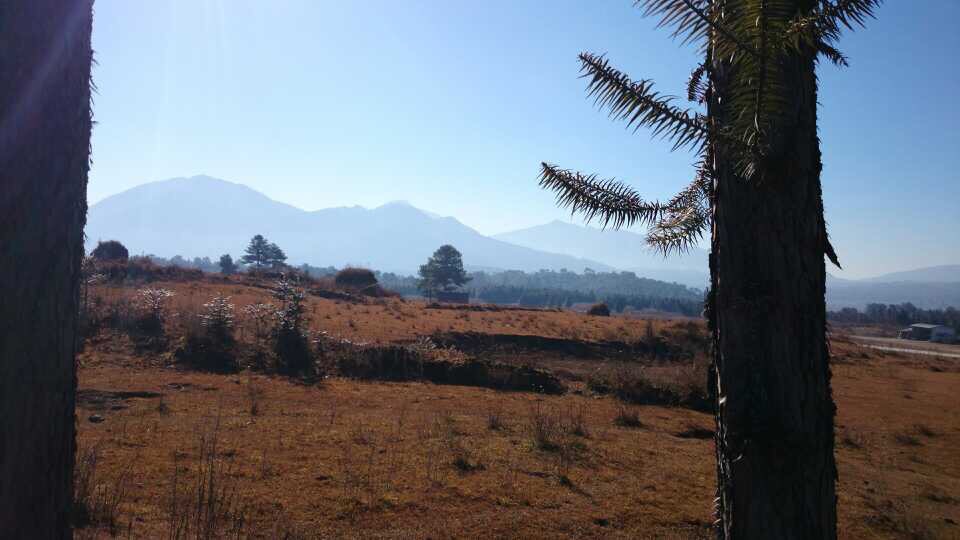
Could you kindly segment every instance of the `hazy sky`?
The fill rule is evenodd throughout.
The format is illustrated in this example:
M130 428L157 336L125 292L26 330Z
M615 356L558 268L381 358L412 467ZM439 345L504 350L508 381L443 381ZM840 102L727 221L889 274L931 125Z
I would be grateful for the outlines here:
M636 78L653 78L664 93L682 95L697 54L673 41L628 0L577 1L507 0L487 1L97 0L94 35L96 96L90 202L145 182L201 173L248 185L275 199L309 210L342 205L376 206L397 199L458 219L488 235L568 217L536 183L540 160L627 180L651 198L667 198L690 179L693 157L611 121L586 99L576 57L579 51L606 52L613 63ZM847 35L841 45L852 61L847 70L821 66L820 129L824 154L824 195L830 232L846 271L833 273L852 278L929 265L960 263L960 174L955 164L960 154L960 77L955 53L960 50L960 0L888 0L868 29Z

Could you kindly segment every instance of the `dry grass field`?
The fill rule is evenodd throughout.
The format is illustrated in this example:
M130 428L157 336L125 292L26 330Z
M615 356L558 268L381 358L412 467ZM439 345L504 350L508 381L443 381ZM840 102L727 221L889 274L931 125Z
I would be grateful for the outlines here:
M271 300L269 289L232 282L191 281L150 284L173 290L164 324L170 346L146 348L109 324L91 332L80 358L78 409L78 497L89 511L77 537L448 538L710 538L715 478L711 415L684 406L629 403L597 391L596 374L626 370L666 387L702 379L702 330L697 322L589 316L568 311L436 309L395 298L335 299L307 296L310 331L353 342L415 345L425 336L488 336L488 346L461 351L439 348L439 355L461 361L472 355L553 372L567 389L562 395L424 382L361 380L336 375L305 379L249 370L226 374L198 372L177 364L169 349L206 302L216 293L228 294L239 313L244 305ZM841 337L833 340L841 536L847 538L960 538L960 365L956 361L873 351ZM91 288L88 301L103 313L132 302L135 288L101 285ZM253 339L252 323L238 313L236 330L241 346ZM645 357L631 358L623 344L661 343Z

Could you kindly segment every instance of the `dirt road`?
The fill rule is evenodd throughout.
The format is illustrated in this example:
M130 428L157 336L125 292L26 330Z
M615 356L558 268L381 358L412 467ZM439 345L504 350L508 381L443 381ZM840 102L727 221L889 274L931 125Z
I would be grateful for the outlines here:
M960 345L947 344L891 338L851 335L850 338L868 347L880 350L954 358L960 359Z

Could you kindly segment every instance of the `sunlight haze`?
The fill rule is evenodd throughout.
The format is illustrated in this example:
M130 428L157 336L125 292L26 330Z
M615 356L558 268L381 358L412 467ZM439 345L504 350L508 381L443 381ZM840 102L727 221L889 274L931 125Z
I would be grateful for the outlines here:
M607 54L614 65L637 78L653 78L663 93L681 95L698 53L669 40L629 2L482 2L362 2L179 0L150 1L98 0L94 33L96 95L90 203L149 181L204 174L249 186L276 200L308 210L357 205L372 208L399 198L427 211L452 216L488 236L570 217L537 183L540 161L629 181L647 198L667 198L689 181L693 154L669 151L669 144L611 121L586 98L575 55L582 50ZM959 2L929 0L886 3L869 31L846 34L843 47L852 64L846 71L821 64L820 112L826 215L844 270L828 269L841 277L865 277L904 269L960 262L960 185L953 163L960 146L958 107L942 107L960 92L956 70L943 69L960 47Z

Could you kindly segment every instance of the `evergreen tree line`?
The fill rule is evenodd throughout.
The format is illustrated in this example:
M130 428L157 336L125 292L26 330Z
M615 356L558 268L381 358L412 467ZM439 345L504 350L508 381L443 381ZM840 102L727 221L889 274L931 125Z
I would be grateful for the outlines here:
M828 319L835 322L846 323L879 324L906 326L916 323L924 323L937 324L949 326L960 332L960 310L953 307L948 307L944 309L924 309L916 307L911 303L891 304L873 303L867 304L864 312L850 306L837 311L828 311Z

